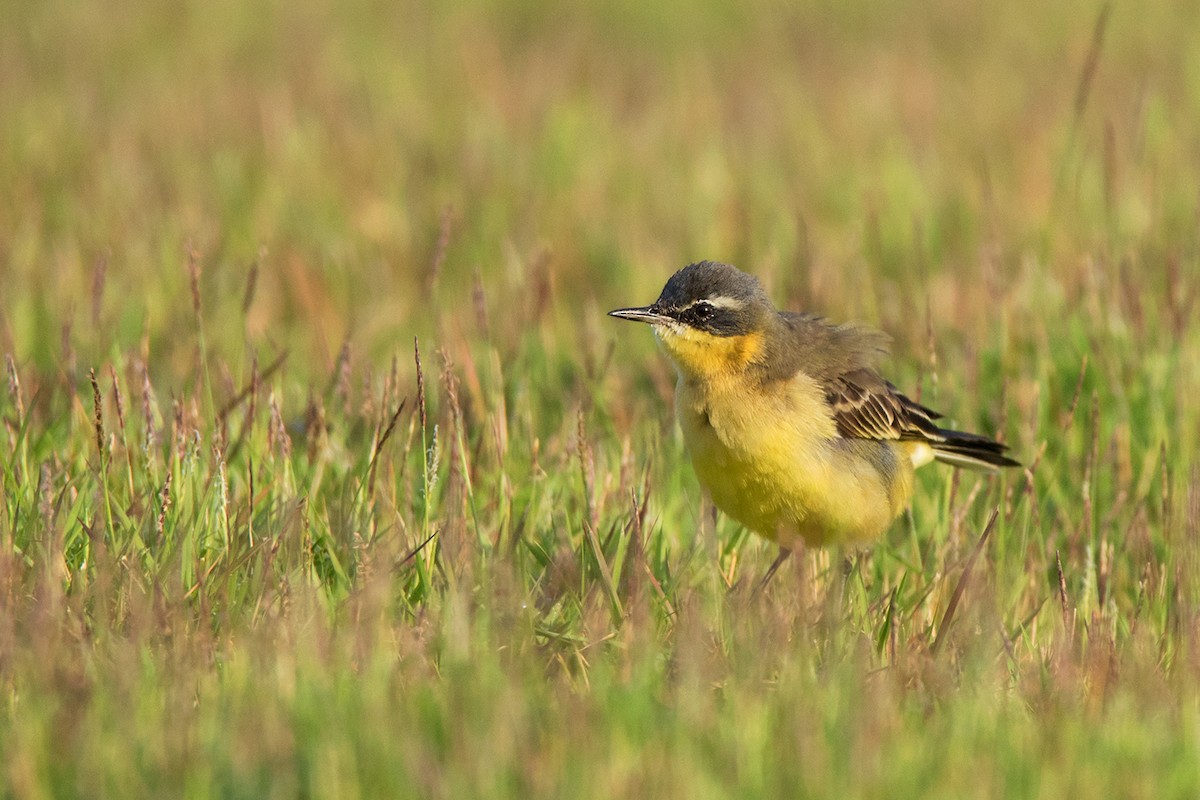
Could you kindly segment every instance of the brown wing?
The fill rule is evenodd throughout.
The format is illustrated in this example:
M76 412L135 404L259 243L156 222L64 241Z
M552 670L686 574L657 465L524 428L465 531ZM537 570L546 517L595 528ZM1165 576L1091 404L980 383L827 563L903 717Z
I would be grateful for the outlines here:
M943 440L943 433L935 422L941 415L907 397L893 385L871 370L859 369L838 376L826 384L826 397L832 409L838 430L844 437L882 440L921 439L935 442Z
M920 440L930 443L939 459L958 465L993 469L999 466L1011 466L1017 463L1003 455L1005 446L985 436L940 428L936 422L942 415L907 397L875 371L876 360L886 351L887 337L879 332L853 325L830 325L810 314L783 312L778 316L784 327L787 346L771 355L764 380L788 379L801 369L823 386L839 435L849 438L880 440Z

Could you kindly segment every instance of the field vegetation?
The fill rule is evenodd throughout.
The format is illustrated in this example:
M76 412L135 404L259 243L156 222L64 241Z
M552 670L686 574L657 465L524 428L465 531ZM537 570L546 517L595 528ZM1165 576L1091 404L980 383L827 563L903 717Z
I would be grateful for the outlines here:
M140 2L7 2L0 27L0 634L0 786L12 797L1095 797L1168 798L1200 795L1200 334L1195 330L1200 260L1200 5L1182 0L1147 3L645 2ZM709 257L759 274L779 305L870 324L893 335L888 377L959 426L1000 436L1026 466L997 477L923 469L912 510L870 549L811 551L789 561L761 595L753 590L775 551L711 509L700 492L671 414L673 373L646 330L605 318L606 309L650 302L673 269Z

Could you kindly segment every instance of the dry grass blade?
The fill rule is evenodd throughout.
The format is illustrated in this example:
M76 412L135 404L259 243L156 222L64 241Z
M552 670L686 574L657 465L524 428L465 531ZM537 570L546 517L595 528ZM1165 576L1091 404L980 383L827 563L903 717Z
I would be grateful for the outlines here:
M201 315L200 267L199 258L199 252L190 240L185 246L189 284L194 315L199 319Z
M426 538L398 560L392 568L397 571L413 559L440 533L440 528L429 534Z
M265 245L259 247L256 259L252 262L248 271L243 295L242 308L243 317L247 315L253 303L256 292L259 273L261 265L265 259L267 254L267 249Z
M1111 1L1102 6L1093 29L1093 34L1076 89L1074 105L1075 124L1077 127L1087 107L1098 66L1109 18L1111 14L1112 6Z
M342 343L331 375L329 384L323 394L325 398L333 397L340 401L343 416L350 416L350 394L351 356L352 358L350 339L346 338Z
M955 614L967 587L976 561L987 542L998 518L999 512L999 506L993 510L983 531L963 569L938 628L938 635L930 651L935 654L939 651L955 618Z
M1069 631L1072 629L1070 607L1068 598L1066 582L1060 552L1056 549L1056 565L1060 606L1065 629Z
M1075 152L1084 114L1089 103L1111 11L1111 2L1105 2L1098 14L1089 46L1077 83L1073 107L1073 113L1064 150L1059 162L1051 208L1056 209L1068 175L1074 161L1072 157Z
M439 222L439 232L431 258L426 280L426 287L431 293L436 289L451 240L454 220L454 210L453 206L448 205L443 208Z
M247 536L251 547L255 547L254 528L255 494L255 476L253 454L248 454L247 459L247 475L248 487L246 496L248 513L247 516Z
M268 379L283 366L289 355L289 351L285 350L260 373L256 375L222 406L217 415L218 421L222 421L240 405L259 386Z
M107 465L108 453L105 444L105 433L104 428L102 398L95 371L94 369L89 369L89 380L92 388L94 413L93 420L97 451L100 457L102 468Z
M115 408L117 416L122 448L125 452L125 456L128 488L130 496L133 496L135 483L134 472L133 454L128 445L128 440L126 423L125 406L118 375L115 366L110 364L109 368Z
M1086 352L1083 356L1078 377L1070 404L1068 410L1063 419L1061 427L1064 432L1069 431L1073 424L1088 368L1088 356Z
M103 304L103 297L106 280L108 261L107 256L101 256L95 260L93 269L91 299L92 303L92 322L94 328L99 328Z
M599 525L599 514L595 501L595 460L586 433L584 409L580 406L577 410L577 455L580 466L588 524L594 528Z
M424 374L421 360L418 337L414 337L414 359L416 372L417 388L417 397L419 416L422 433L423 437L428 427Z
M375 442L368 470L367 492L369 497L374 497L376 472L379 456L383 447L393 434L399 418L407 404L407 398L402 398L395 411L391 416L387 425Z
M13 400L16 416L17 427L20 428L23 424L25 412L24 405L18 373L11 353L6 353L5 364L9 393Z

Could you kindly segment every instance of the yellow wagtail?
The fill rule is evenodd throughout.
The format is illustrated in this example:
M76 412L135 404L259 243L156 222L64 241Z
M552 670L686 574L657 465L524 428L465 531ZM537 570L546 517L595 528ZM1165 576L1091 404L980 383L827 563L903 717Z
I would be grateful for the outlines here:
M780 545L782 551L763 582L800 541L813 545L865 542L879 536L908 505L913 489L914 469L936 459L957 466L991 471L1020 464L1004 455L1005 445L983 436L938 427L938 413L908 398L874 370L890 339L884 334L853 325L831 325L815 315L776 310L757 279L729 265L707 261L686 266L672 276L653 305L609 311L613 317L649 323L678 369L676 410L694 470L717 506L735 520Z

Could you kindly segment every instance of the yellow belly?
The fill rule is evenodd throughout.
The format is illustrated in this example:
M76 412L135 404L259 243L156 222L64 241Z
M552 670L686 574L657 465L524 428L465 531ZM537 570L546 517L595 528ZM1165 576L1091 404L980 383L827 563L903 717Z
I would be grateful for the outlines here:
M760 534L788 548L802 540L811 545L867 541L879 536L907 505L912 489L912 459L897 443L844 439L839 436L818 387L802 376L767 393L740 391L736 385L720 386L681 380L677 397L677 411L689 453L699 479L720 510Z

